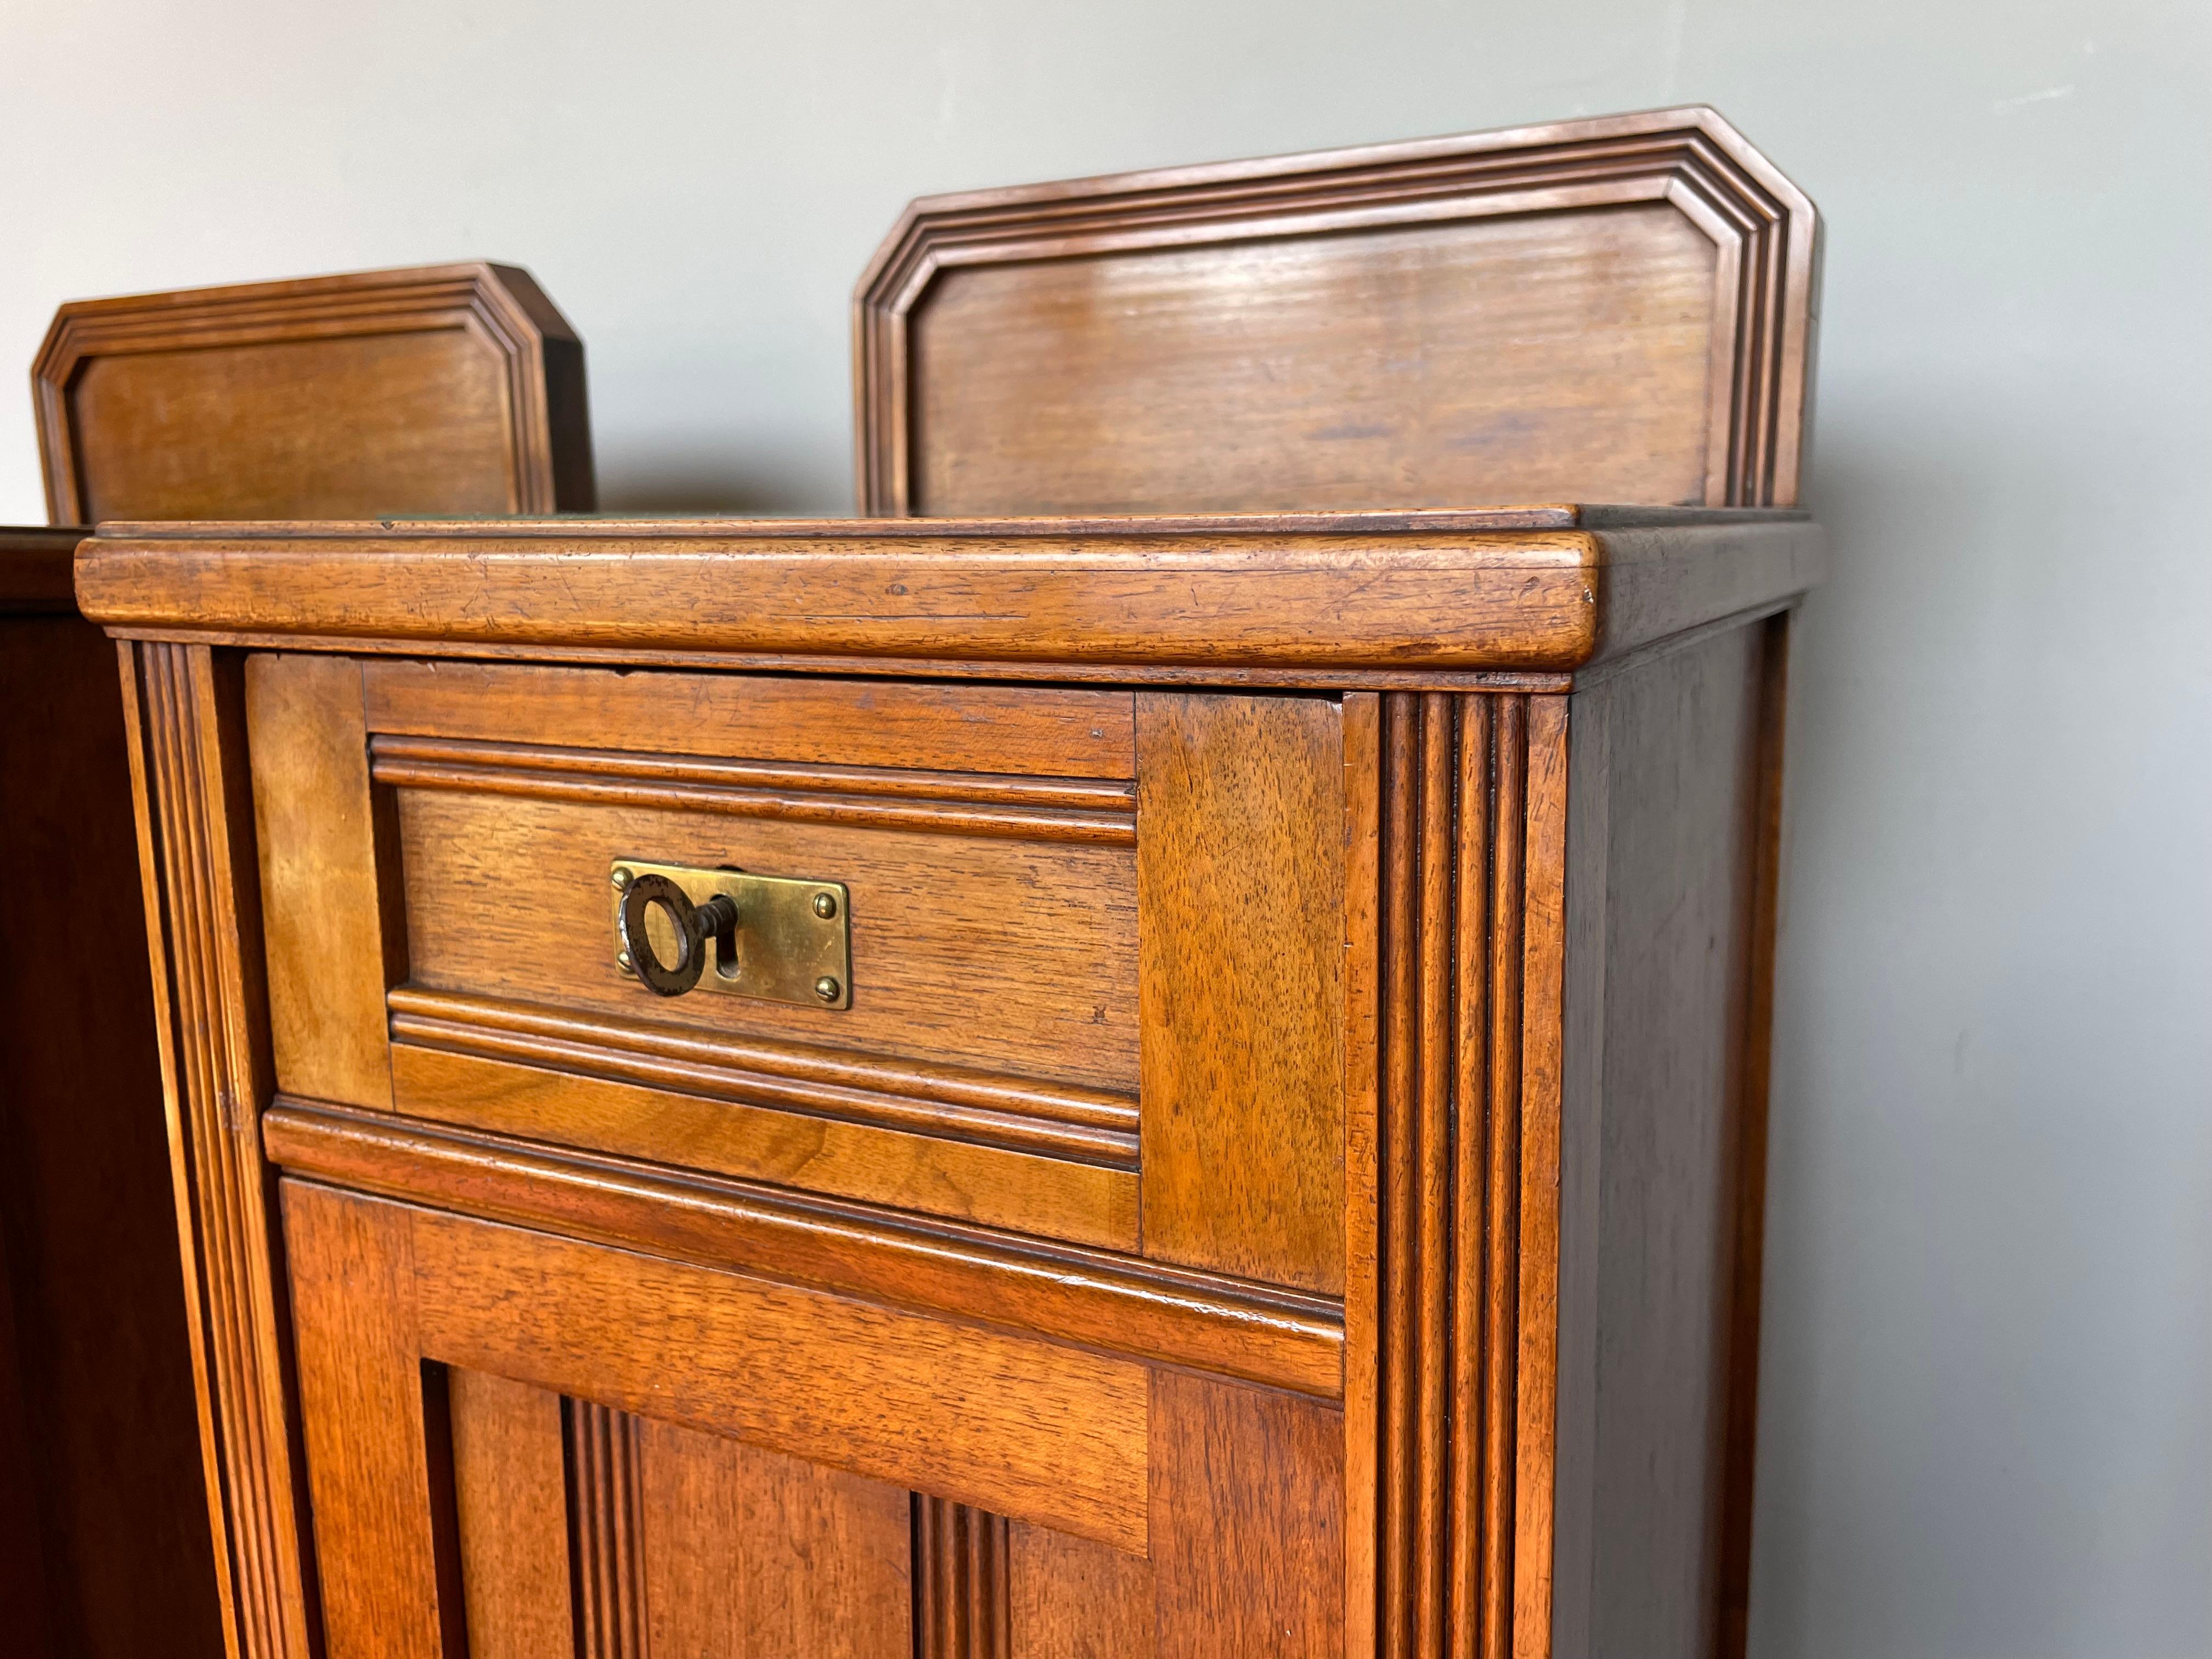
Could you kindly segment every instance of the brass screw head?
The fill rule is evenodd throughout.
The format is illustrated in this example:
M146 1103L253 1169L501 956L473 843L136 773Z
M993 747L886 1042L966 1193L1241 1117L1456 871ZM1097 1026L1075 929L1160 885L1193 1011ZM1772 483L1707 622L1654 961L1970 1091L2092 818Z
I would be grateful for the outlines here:
M826 920L833 918L837 912L837 902L835 895L825 891L817 893L812 900L812 910L817 917Z
M619 968L626 972L635 972L635 964L630 953L627 950L617 953L617 962Z
M817 996L826 1002L835 1002L840 994L841 988L838 981L834 976L823 975L815 981L814 989Z
M612 886L618 891L625 890L631 884L632 872L626 869L617 867L611 873Z

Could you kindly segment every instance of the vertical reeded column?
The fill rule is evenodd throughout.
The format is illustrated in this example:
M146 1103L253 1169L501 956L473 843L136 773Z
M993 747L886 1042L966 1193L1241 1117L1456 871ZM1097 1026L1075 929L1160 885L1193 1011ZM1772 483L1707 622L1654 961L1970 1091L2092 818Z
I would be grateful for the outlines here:
M307 1659L314 1646L313 1582L301 1555L304 1482L292 1437L289 1364L270 1173L260 1155L258 1115L269 1089L259 947L258 872L244 757L242 688L208 648L149 643L120 647L178 1214L223 1610L240 1659Z
M1011 1659L1007 1522L1003 1516L918 1493L913 1498L915 1659Z
M1381 1650L1390 1659L1503 1659L1512 1651L1521 1091L1520 1053L1528 699L1514 696L1427 694L1386 696L1382 743L1381 1295Z
M564 1404L564 1424L568 1446L573 1611L580 1659L643 1659L647 1650L642 1521L643 1512L638 1420L626 1413L572 1399Z

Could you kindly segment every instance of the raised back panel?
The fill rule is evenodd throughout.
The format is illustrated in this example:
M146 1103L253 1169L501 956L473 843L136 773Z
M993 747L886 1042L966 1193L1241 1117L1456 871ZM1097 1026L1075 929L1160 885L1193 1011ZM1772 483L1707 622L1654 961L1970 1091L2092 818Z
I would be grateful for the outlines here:
M594 501L580 343L531 276L516 268L473 264L68 303L59 309L32 371L50 514L57 522L146 519L295 519L588 511Z
M1462 506L1548 500L1716 506L1796 504L1809 385L1818 224L1813 205L1710 109L1688 109L1365 149L936 198L915 202L872 262L856 295L858 469L862 510L877 514L1047 514Z

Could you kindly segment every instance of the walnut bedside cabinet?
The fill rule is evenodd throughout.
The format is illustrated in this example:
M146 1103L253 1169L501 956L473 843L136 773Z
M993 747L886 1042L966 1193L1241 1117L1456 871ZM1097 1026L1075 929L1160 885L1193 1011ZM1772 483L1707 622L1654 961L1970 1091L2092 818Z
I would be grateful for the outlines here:
M1710 111L1678 112L919 204L860 293L864 520L107 526L77 554L79 601L122 641L194 1299L240 1651L253 1659L852 1655L1006 1659L1704 1655L1730 1642L1747 1459L1785 617L1821 570L1821 536L1795 507L1812 325L1813 210Z
M193 1339L179 1293L178 1228L152 992L147 977L129 764L113 646L76 614L70 561L83 529L0 529L0 862L13 873L0 964L0 1593L8 1652L33 1659L216 1659L225 1649L209 1494L195 1405ZM60 308L33 373L50 513L61 526L97 518L316 518L366 513L551 512L592 499L580 344L529 275L510 268L465 264L70 303Z

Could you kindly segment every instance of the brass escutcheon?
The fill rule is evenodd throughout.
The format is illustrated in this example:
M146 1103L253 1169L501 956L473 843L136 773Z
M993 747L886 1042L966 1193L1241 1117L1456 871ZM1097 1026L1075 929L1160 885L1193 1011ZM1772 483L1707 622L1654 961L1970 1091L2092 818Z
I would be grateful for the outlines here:
M665 997L683 994L696 988L826 1009L850 1007L849 890L841 883L757 874L737 869L672 866L626 858L611 860L610 870L613 950L618 972Z

